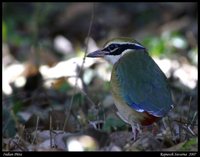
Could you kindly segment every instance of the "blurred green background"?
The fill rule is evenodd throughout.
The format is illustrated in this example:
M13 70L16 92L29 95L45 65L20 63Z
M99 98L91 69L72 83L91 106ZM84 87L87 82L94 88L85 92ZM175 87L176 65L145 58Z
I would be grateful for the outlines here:
M84 45L84 43L89 27L92 10L94 8L94 18L90 37L92 37L96 42L105 41L111 38L121 36L132 37L141 42L148 48L150 53L157 55L175 53L188 49L192 51L186 51L193 53L197 47L197 3L155 3L150 3L3 3L3 17L2 22L3 42L5 42L16 48L20 47L43 46L54 49L52 45L54 39L59 35L63 35L72 42L75 47ZM13 51L10 51L20 58L25 57Z

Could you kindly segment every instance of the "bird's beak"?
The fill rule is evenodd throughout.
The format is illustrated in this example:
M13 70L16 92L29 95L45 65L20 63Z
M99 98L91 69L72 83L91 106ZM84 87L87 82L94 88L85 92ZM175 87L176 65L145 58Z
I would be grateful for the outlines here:
M106 55L107 51L99 50L92 52L87 54L87 57L93 57L91 58L100 57L104 57Z

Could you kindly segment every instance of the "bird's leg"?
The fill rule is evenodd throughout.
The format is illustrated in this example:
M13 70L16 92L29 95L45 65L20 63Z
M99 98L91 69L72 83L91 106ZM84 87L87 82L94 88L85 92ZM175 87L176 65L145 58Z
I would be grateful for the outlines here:
M133 139L133 141L136 141L138 134L141 134L142 132L140 128L139 124L138 124L134 122L131 123L118 112L116 112L119 117L125 122L128 124L130 124L132 128L133 137L132 136L131 141Z
M139 133L140 135L142 131L141 130L139 124L133 123L131 124L133 136L133 141L136 141L138 136Z

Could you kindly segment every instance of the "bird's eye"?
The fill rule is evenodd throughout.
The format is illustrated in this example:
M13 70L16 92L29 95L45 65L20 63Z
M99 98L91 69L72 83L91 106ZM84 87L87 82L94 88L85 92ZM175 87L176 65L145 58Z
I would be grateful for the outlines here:
M117 47L117 45L115 44L111 44L108 48L108 50L112 51L116 49Z

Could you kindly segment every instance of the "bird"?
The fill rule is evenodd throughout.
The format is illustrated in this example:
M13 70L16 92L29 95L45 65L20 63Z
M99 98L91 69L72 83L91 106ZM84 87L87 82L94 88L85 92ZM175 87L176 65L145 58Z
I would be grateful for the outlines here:
M110 82L111 93L117 110L117 115L125 122L132 126L133 138L135 141L140 131L140 126L147 126L152 124L168 114L169 111L174 107L171 92L167 78L160 68L148 53L147 49L141 44L132 38L123 37L119 37L110 40L106 42L103 48L89 53L86 56L94 58L99 57L103 58L109 62L113 65Z

